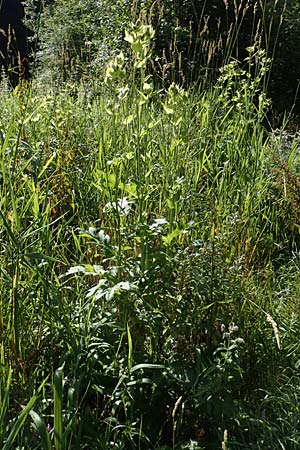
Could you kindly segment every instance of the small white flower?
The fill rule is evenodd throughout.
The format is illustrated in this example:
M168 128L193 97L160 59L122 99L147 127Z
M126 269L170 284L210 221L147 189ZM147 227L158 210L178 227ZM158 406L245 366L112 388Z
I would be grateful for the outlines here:
M130 213L131 207L132 202L127 200L127 196L117 200L117 202L108 202L105 206L103 210L104 212L108 212L115 211L121 216L126 216Z
M101 230L98 232L98 236L103 243L109 243L110 239L110 236L107 234L102 230Z
M238 331L238 326L233 322L230 323L228 328L230 333L232 333Z

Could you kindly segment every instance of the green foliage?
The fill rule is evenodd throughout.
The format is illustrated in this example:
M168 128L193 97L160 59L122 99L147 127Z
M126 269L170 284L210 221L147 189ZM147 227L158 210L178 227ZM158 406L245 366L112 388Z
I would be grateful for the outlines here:
M141 9L146 8L151 22L156 32L154 48L156 58L153 64L155 73L161 78L164 83L176 82L189 84L196 82L202 86L216 80L218 73L218 68L228 63L232 57L242 62L247 55L247 47L252 46L261 47L261 21L265 6L265 2L256 3L248 0L242 0L235 2L216 0L209 1L203 0L195 0L193 1L175 1L142 2Z
M1 350L0 395L4 406L0 416L0 436L6 449L18 446L33 449L147 449L286 448L298 442L299 393L297 388L299 357L298 326L298 256L291 257L291 249L297 250L299 235L296 216L292 222L283 220L288 207L296 213L299 204L296 192L299 158L297 141L285 144L284 135L268 136L262 124L270 102L260 89L270 63L264 52L252 46L242 68L235 60L222 68L217 83L204 91L188 90L174 83L158 91L149 70L154 32L143 16L124 35L131 49L117 54L107 66L101 90L90 91L91 84L64 85L57 90L20 89L2 94L0 125L1 210L0 215L1 264L0 331ZM288 386L281 397L283 383Z
M69 1L63 0L57 0L47 6L42 15L42 26L39 32L41 52L40 58L44 72L47 74L47 69L51 68L50 76L55 77L60 81L65 81L70 79L77 80L83 77L100 76L106 63L113 52L123 46L123 29L128 23L130 16L130 8L127 0L120 0L112 2L105 0L100 1L74 0Z
M219 68L229 63L231 58L235 58L242 64L247 55L247 47L265 48L269 57L273 60L271 73L263 81L263 86L272 98L275 110L279 112L289 109L298 112L298 81L299 64L297 55L299 31L297 21L293 19L299 14L298 2L281 0L275 2L267 0L256 2L249 0L239 0L235 2L219 0L157 1L132 2L127 0L110 1L62 0L47 3L45 8L38 7L34 0L28 0L27 18L33 28L32 11L42 11L41 20L36 20L36 28L40 43L39 62L39 72L43 74L44 82L88 79L92 80L94 84L103 79L104 66L112 56L122 50L127 60L126 46L123 41L124 29L128 27L132 18L147 19L155 31L153 46L154 52L152 60L148 62L148 66L155 75L154 81L159 84L176 82L187 86L195 82L203 86L209 84L217 78Z

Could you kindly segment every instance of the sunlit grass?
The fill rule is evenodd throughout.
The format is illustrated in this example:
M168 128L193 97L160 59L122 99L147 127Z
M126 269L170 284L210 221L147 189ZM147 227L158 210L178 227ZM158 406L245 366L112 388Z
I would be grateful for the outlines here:
M186 90L174 84L162 91L156 91L146 71L148 54L146 49L135 62L138 85L128 84L123 57L118 59L102 91L88 96L84 87L64 86L57 92L42 92L38 87L6 93L1 99L0 156L1 181L0 185L1 295L0 337L1 347L0 398L4 407L0 417L0 437L6 449L19 447L32 449L185 448L220 448L225 435L229 449L252 444L254 448L296 448L300 435L293 429L290 436L284 423L268 435L269 424L276 421L271 412L264 423L255 418L256 404L269 389L272 395L278 395L282 372L297 374L299 345L294 342L297 308L289 303L294 324L289 335L287 317L284 313L284 290L295 280L291 266L297 259L298 232L297 215L285 216L299 207L296 190L298 179L293 169L298 163L297 145L293 143L286 159L278 152L281 140L270 138L262 124L269 102L259 90L268 63L263 53L255 53L261 67L254 78L234 63L224 68L217 85L205 91ZM276 321L282 341L279 351L268 314ZM288 405L283 399L277 406L278 413ZM259 442L257 429L264 431L263 444ZM151 37L151 30L144 28L142 38ZM289 367L288 356L292 354L294 366Z

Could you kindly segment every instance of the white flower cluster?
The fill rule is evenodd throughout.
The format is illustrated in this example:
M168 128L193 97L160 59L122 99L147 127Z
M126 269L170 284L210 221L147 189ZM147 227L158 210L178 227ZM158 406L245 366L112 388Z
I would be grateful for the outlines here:
M122 197L124 198L119 199L115 202L108 202L105 206L103 210L103 212L107 213L108 212L116 212L121 216L126 216L130 213L131 209L132 201L128 201L126 197Z
M232 334L238 331L239 329L239 328L234 322L230 322L228 327L228 331L226 331L226 327L223 323L221 326L221 331L223 334L223 339L226 340L226 339L231 341L233 343L240 344L244 344L244 339L240 337L235 337L237 338L232 339Z
M98 239L104 243L109 243L110 239L110 236L103 231L104 230L97 231L97 229L93 227L89 227L88 230L88 234L89 234L97 239Z

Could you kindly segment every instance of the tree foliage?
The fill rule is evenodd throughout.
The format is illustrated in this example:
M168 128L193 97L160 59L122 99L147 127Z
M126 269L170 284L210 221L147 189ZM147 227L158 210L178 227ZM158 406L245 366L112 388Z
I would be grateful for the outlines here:
M117 0L113 2L103 0L99 1L93 0L57 0L48 5L42 15L42 22L41 39L42 47L41 60L44 66L54 68L56 76L61 80L66 80L70 78L79 78L88 74L100 72L114 51L123 45L123 30L127 23L130 10L127 0Z
M98 77L103 73L103 67L112 55L121 49L125 50L124 37L124 29L128 23L144 16L144 20L150 21L155 29L155 35L152 64L156 79L168 84L174 81L184 84L210 82L216 78L219 68L233 58L242 62L248 56L247 47L266 48L273 61L268 88L276 108L282 110L289 108L295 102L295 111L300 110L300 104L296 97L300 67L300 59L298 55L300 28L299 21L295 20L300 11L300 7L298 1L244 0L231 1L227 0L146 0L138 2L130 0L99 0L52 0L48 2L42 17L41 40L42 47L41 60L45 67L51 67L59 80L76 79L94 74ZM39 2L31 0L37 10Z

